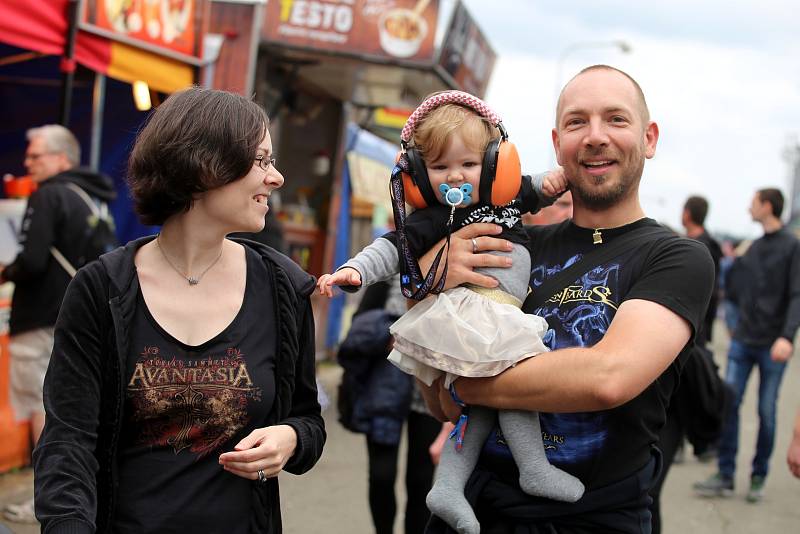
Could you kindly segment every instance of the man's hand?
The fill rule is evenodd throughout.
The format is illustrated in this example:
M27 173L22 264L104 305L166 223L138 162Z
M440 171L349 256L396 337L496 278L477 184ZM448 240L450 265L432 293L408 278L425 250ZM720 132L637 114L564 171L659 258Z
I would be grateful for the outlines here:
M455 403L448 389L444 387L444 382L443 380L439 382L438 394L440 406L442 411L450 422L454 424L458 422L458 420L462 413L462 407ZM460 378L458 382L463 384L463 381L469 379Z
M322 275L317 282L317 286L321 295L325 295L330 298L333 297L333 286L340 286L344 285L361 286L361 277L359 272L355 269L349 267L345 267L336 271L335 273Z
M544 176L542 184L542 191L546 197L556 198L566 191L568 187L568 182L562 167L557 167Z
M785 362L789 360L793 352L793 346L791 341L782 337L776 339L771 348L771 359L776 362Z
M497 287L498 283L494 278L474 272L475 267L511 267L511 258L489 254L481 254L488 251L510 251L512 247L510 242L501 238L491 237L502 232L502 227L488 223L474 223L463 227L451 235L450 246L447 260L448 268L445 289L449 289L467 283L488 288ZM444 243L443 239L418 260L422 271L427 273L437 253ZM440 261L439 268L439 275L444 266L445 261Z
M795 421L793 436L793 438L790 444L787 454L787 461L790 472L796 477L800 479L800 409L798 409Z

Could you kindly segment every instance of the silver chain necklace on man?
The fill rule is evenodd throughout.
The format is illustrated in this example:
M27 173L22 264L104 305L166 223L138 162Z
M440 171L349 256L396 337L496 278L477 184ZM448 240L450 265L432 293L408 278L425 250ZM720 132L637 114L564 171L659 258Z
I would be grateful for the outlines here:
M186 279L190 286L198 285L205 274L221 259L224 248L224 243L219 254L216 258L199 276L195 277L185 274L177 268L167 255L160 244L160 232L156 239L156 244L165 260L175 272L185 279Z

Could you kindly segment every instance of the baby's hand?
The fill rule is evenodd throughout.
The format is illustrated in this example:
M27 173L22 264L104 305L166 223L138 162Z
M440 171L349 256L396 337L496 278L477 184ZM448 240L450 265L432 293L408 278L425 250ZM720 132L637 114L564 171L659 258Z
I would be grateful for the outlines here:
M562 167L557 167L550 171L544 176L542 186L542 191L547 197L554 198L558 197L567 190L568 183Z
M349 267L345 267L331 274L325 274L320 277L317 284L320 294L328 296L329 298L333 298L333 290L332 286L341 286L345 285L360 286L361 282L360 273L355 269Z

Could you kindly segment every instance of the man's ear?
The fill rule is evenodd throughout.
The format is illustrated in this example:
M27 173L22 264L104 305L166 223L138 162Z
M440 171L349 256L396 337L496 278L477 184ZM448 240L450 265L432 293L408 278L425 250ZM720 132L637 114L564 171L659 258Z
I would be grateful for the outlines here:
M645 155L647 159L654 158L656 151L656 147L659 136L659 130L658 126L655 122L651 121L647 124L644 134L645 146Z
M552 141L554 150L556 157L557 162L560 166L564 166L561 160L560 149L560 141L557 129L553 128L551 132Z

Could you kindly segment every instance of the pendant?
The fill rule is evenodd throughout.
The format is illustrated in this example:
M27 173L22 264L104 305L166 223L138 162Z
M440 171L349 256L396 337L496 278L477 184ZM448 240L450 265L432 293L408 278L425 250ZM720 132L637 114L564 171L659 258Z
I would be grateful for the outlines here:
M594 233L592 234L593 244L602 244L603 242L602 235L600 231L600 229L595 229Z
M187 277L187 280L190 286L193 286L198 284L199 282L199 280L193 277Z

